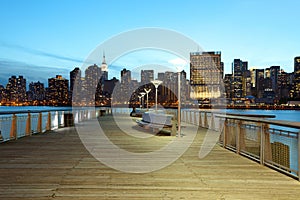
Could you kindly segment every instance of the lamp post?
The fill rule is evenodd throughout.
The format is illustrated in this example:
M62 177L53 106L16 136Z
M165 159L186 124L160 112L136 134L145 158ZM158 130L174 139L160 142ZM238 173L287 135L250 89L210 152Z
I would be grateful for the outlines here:
M158 86L163 82L159 80L152 80L154 81L150 81L154 84L156 91L155 95L156 93L155 98L155 110L157 113L157 94Z
M145 92L141 92L140 94L142 99L141 103L142 102L141 106L142 105L141 109L142 108L144 107L144 97L146 93Z
M140 109L142 105L141 100L142 96L138 95L139 100L140 104Z
M147 95L146 101L147 101L146 105L147 103L147 111L148 109L148 95L151 90L152 89L148 89L144 88L145 91Z
M181 73L180 71L176 72L178 73L178 136L184 136L181 133Z
M176 59L171 60L168 62L172 64L176 67L178 75L178 137L181 136L181 137L185 135L181 133L181 72L183 69L183 68L187 63L186 61L180 58L176 58Z

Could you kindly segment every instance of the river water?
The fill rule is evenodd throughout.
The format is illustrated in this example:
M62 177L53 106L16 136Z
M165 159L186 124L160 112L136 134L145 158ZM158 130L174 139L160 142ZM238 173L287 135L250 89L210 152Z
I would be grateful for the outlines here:
M280 120L295 121L300 122L300 110L260 110L250 109L246 110L240 109L222 109L221 112L233 113L242 114L258 114L275 115L276 117L272 119ZM70 109L73 107L63 107L43 106L0 106L0 112L18 111L37 110L59 110ZM129 109L127 108L123 108L127 110Z
M222 110L228 113L248 114L260 114L275 115L275 118L272 118L276 120L280 120L295 121L300 122L300 110L255 110L249 109L249 110L231 109L225 109L227 110Z

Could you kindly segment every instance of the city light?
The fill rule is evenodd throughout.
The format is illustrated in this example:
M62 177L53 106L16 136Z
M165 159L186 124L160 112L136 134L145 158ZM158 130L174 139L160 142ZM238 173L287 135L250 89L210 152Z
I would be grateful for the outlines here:
M143 107L145 103L148 109L150 103L155 104L155 110L157 110L157 102L158 98L157 90L159 85L164 82L163 90L160 92L161 105L168 107L180 107L182 103L186 105L191 104L189 100L198 101L199 107L210 107L211 103L217 99L225 99L227 108L234 108L277 107L281 108L300 105L300 57L294 57L294 72L288 73L279 66L273 66L263 69L248 68L248 61L243 61L240 59L234 59L232 63L232 73L228 74L224 74L224 64L221 60L221 52L211 51L213 52L190 52L190 62L179 58L168 61L175 68L177 72L159 72L162 80L154 80L154 70L141 70L141 82L132 79L130 70L122 69L121 93L132 97L129 99L123 99L123 96L119 96L115 103L131 106L138 104L138 95L143 92L142 96L146 95L146 103L143 98L139 105ZM29 106L31 105L38 106L48 105L53 106L107 106L111 105L113 91L116 84L121 82L115 78L108 80L108 71L103 72L101 69L107 70L106 63L103 61L100 67L95 64L88 67L85 71L85 76L81 78L81 70L76 68L70 72L70 79L58 75L48 79L48 87L39 81L29 83L29 90L26 90L26 78L22 76L10 76L6 85L0 85L0 105ZM187 63L190 63L190 77L183 80L182 81L178 72L183 73L182 77L186 76L184 69ZM149 95L151 88L147 83L153 83L155 90L155 102ZM178 102L176 101L175 94L171 91L178 87ZM138 90L140 84L145 85Z

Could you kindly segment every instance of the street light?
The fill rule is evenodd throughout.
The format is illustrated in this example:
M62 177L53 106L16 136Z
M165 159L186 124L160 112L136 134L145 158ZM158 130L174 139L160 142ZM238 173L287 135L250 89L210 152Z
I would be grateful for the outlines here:
M140 109L142 105L141 100L142 96L138 95L139 100L140 104Z
M144 97L146 93L142 92L140 93L142 100L142 109L144 106Z
M157 94L158 86L163 82L159 80L152 80L154 81L150 81L154 84L156 91L155 95L156 93L155 100L155 110L157 113Z
M168 62L172 64L176 67L178 75L178 136L183 136L185 135L181 133L181 71L182 71L184 66L185 66L187 62L184 60L180 58L176 58L176 59L171 60Z
M148 95L151 90L150 88L148 89L144 88L145 91L147 95L147 100L146 98L147 102L147 111L148 109Z

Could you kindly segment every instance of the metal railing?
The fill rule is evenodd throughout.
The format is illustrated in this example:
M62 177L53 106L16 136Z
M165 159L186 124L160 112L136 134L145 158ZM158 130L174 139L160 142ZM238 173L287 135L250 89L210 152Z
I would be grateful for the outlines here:
M182 110L182 121L184 122L193 124L203 128L207 128L216 131L220 132L219 143L222 147L231 150L239 154L247 157L258 162L263 165L268 166L300 180L300 142L299 138L300 122L296 122L262 119L257 115L253 116L249 115L237 115L221 113L216 113L207 111L195 110ZM268 115L261 115L261 117L273 117Z
M42 133L48 131L57 129L63 127L73 126L74 124L101 116L104 112L111 113L111 108L83 108L73 109L69 108L64 110L32 110L24 111L4 112L0 112L0 143L5 142L11 140L15 140L22 137L29 136L33 134Z

